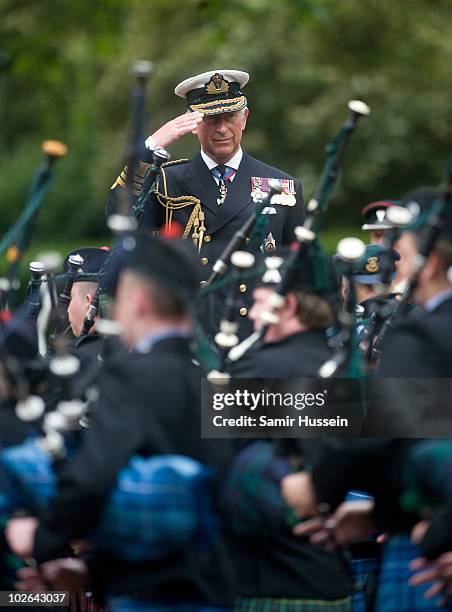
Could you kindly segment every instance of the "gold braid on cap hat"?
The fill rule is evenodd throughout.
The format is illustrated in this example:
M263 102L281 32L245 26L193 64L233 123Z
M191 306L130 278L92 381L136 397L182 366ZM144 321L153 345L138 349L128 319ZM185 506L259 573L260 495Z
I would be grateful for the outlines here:
M189 104L189 108L193 111L199 110L205 114L214 113L231 112L240 110L246 106L247 101L245 96L241 96L237 98L222 99L199 103L197 104Z
M163 181L163 186L164 194L156 189L155 194L158 201L165 209L165 229L169 229L172 224L173 211L182 209L188 206L193 206L193 210L183 231L182 239L187 239L192 230L191 237L195 246L200 251L202 246L206 228L204 224L205 218L205 214L202 209L200 200L194 196L186 195L175 197L169 196L167 190L166 174L164 168L174 164L189 161L185 159L183 160L176 160L163 164L161 170L161 177Z

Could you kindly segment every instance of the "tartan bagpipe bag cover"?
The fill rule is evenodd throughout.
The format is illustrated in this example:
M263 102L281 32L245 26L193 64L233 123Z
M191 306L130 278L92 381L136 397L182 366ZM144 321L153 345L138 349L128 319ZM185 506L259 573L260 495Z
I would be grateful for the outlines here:
M126 467L119 471L117 481L107 501L95 532L89 538L96 548L107 551L129 561L152 560L170 555L189 543L195 543L215 537L220 526L212 504L210 486L213 471L190 457L175 455L162 455L148 458L137 456L132 457ZM56 492L57 480L51 458L40 448L35 439L29 439L21 445L0 450L0 513L23 509L36 511L47 505Z

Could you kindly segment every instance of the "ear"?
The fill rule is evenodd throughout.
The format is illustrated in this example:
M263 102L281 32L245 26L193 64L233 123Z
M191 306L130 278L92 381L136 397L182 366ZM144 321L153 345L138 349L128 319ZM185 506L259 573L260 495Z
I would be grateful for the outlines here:
M246 107L244 110L244 112L242 120L242 131L245 130L249 113L249 109Z
M149 295L147 291L142 287L135 287L133 297L133 301L135 305L136 313L141 316L148 315L151 309L151 303Z
M291 318L296 315L298 307L297 299L294 293L289 293L286 297L285 304L283 308L280 312L280 316L283 318Z
M436 276L438 269L438 257L436 252L432 251L426 260L425 264L422 268L420 276L421 283L429 282Z

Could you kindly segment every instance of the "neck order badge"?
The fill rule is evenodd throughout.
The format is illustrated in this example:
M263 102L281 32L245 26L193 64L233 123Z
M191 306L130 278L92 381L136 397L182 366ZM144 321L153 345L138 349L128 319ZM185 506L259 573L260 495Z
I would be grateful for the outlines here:
M225 165L221 164L212 169L212 172L219 182L219 195L217 199L217 204L218 206L222 205L225 201L228 192L226 182L231 181L235 174L236 170Z

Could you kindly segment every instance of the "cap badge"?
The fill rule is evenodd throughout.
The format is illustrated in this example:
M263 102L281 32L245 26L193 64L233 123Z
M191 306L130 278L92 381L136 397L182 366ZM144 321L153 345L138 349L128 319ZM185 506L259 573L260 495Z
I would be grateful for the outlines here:
M378 257L374 256L370 256L369 258L368 256L366 267L365 265L365 270L370 273L375 273L379 271Z
M205 89L207 94L213 95L217 95L223 93L227 93L229 90L229 83L225 80L223 76L216 72L211 78L205 85Z
M378 222L382 222L385 220L386 212L385 210L377 210L376 213L377 220Z
M266 252L271 252L275 250L276 248L276 242L271 232L270 232L266 238L265 238L263 251Z

